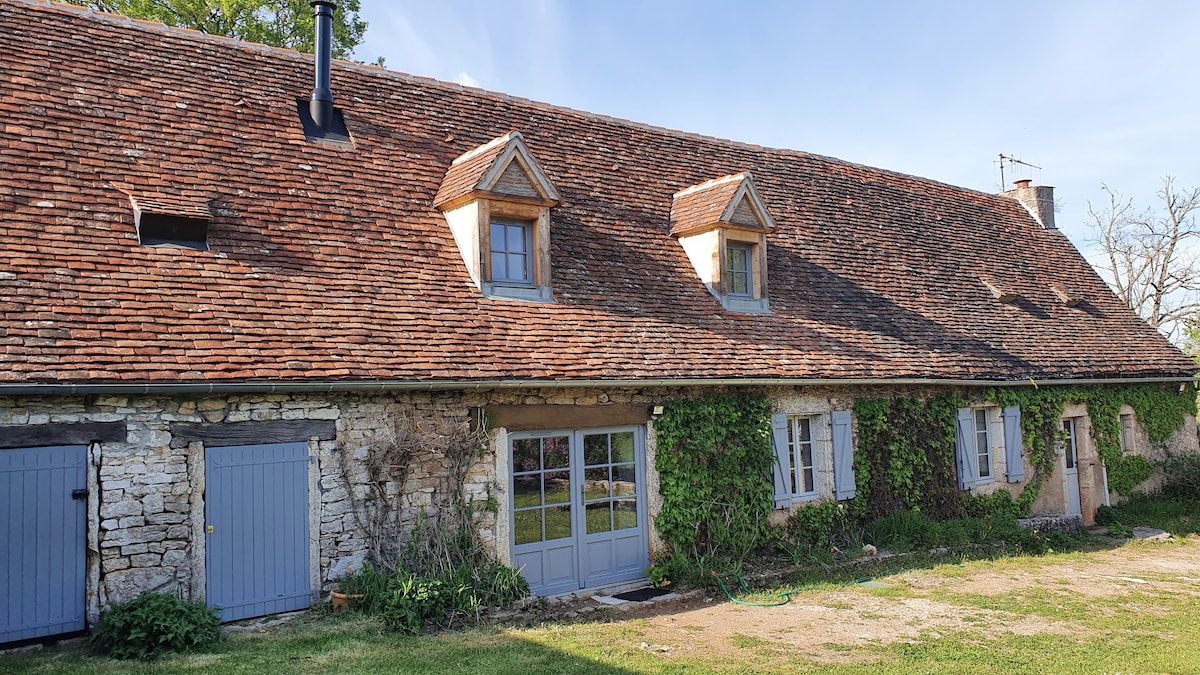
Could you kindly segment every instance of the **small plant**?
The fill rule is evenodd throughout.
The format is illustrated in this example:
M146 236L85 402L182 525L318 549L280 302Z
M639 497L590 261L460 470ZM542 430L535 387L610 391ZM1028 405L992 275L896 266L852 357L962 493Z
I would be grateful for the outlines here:
M172 595L159 593L144 593L135 599L115 605L102 615L89 642L94 652L120 659L153 659L167 652L182 652L208 648L221 640L220 622L215 611L199 601L184 601Z
M1127 525L1118 522L1107 525L1107 533L1110 537L1129 539L1133 537L1133 528Z
M1165 496L1186 499L1200 499L1200 455L1193 454L1171 453L1166 456L1161 465L1164 476L1164 482L1162 491Z
M664 568L656 565L652 565L643 571L652 585L657 588L664 588L672 583L668 577L667 572Z

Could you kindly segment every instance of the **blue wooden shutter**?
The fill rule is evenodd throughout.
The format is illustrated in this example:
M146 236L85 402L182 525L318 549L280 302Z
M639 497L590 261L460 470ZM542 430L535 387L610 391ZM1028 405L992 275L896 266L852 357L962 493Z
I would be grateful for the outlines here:
M1005 407L1003 412L1007 473L1007 480L1011 483L1024 481L1025 477L1023 450L1023 443L1020 419L1020 408L1016 406Z
M979 474L978 465L978 457L976 453L972 411L968 408L962 408L957 410L956 435L956 453L958 458L959 478L959 487L963 490L969 489L977 482Z
M855 495L856 489L853 465L853 444L851 415L850 411L833 411L831 415L834 459L835 483L835 498L839 500L852 499Z
M783 508L791 505L791 494L789 476L791 466L787 442L787 418L785 414L774 414L771 419L772 437L776 460L773 472L774 476L774 503L776 508Z

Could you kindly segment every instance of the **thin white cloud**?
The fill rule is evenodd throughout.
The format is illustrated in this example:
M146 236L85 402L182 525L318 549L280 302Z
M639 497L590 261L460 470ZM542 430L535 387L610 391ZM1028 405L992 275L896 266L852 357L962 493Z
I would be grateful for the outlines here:
M460 71L455 78L455 82L464 86L478 88L482 88L482 85L473 77L465 71Z

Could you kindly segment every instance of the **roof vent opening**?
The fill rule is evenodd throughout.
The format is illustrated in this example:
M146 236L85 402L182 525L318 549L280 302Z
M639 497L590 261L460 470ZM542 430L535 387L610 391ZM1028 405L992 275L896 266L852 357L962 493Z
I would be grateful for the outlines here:
M309 142L321 142L343 147L353 147L342 112L334 108L334 99L331 88L331 73L333 22L333 14L337 7L336 3L329 0L313 0L310 4L314 11L315 37L315 83L310 100L298 100L298 111L306 138Z
M170 195L130 195L139 242L141 246L209 251L208 233L212 215L206 204L197 203L187 198Z

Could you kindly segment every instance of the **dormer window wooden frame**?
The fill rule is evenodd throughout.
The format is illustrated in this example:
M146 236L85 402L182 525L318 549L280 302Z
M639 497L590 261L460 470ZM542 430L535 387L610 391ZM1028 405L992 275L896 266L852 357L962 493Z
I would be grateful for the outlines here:
M472 281L487 298L536 302L553 302L550 259L550 210L560 202L558 193L532 155L518 132L512 132L466 153L453 161L433 202L444 214ZM524 273L514 274L508 264L522 264ZM493 232L505 234L505 242L492 241Z
M670 233L678 239L701 280L709 291L727 310L742 312L769 312L767 277L767 235L775 226L754 185L752 177L748 172L713 180L683 190L675 195L672 204Z

